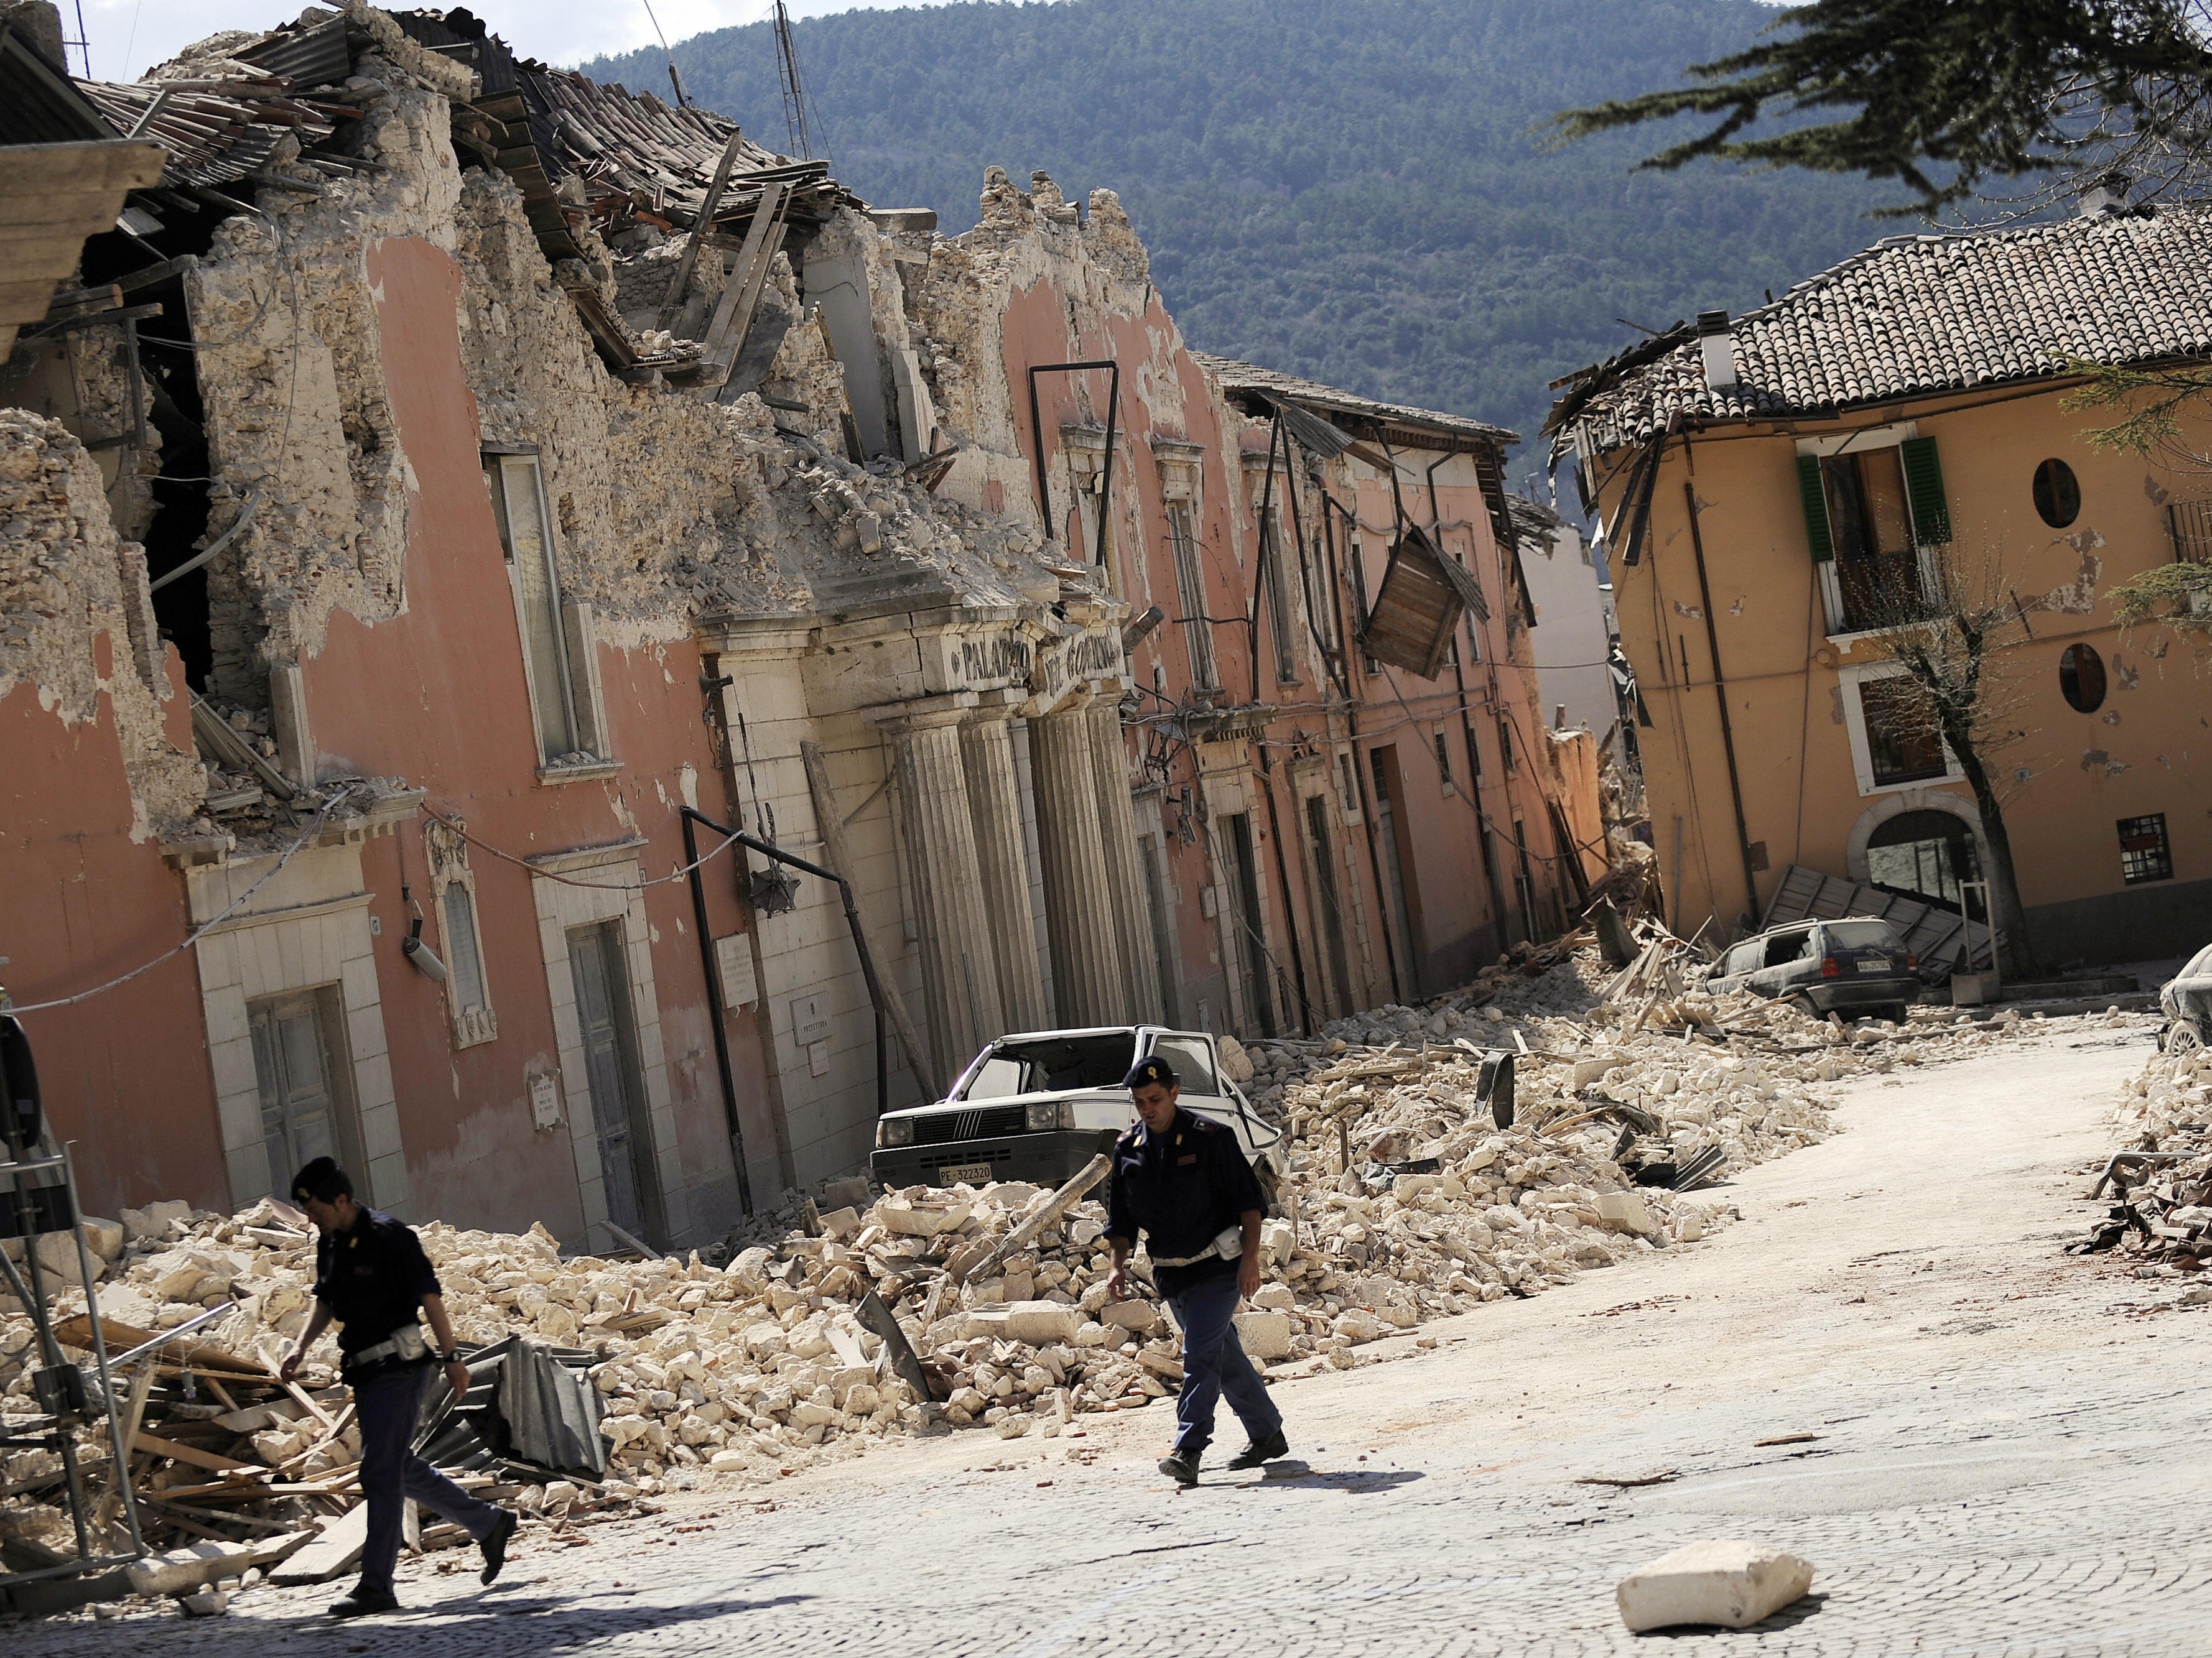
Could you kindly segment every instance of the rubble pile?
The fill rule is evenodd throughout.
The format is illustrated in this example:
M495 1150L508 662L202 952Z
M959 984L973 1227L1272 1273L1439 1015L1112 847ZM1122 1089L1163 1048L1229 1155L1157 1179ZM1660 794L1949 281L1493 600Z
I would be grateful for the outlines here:
M1528 1297L1634 1255L1696 1242L1734 1218L1726 1200L1697 1192L1720 1175L1827 1136L1826 1084L1956 1055L2021 1029L2017 1013L1962 1025L1843 1025L1745 995L1707 995L1688 959L1653 950L1621 974L1571 940L1487 970L1469 987L1422 1007L1386 1007L1334 1023L1316 1040L1223 1045L1224 1061L1263 1114L1289 1130L1288 1169L1262 1233L1267 1280L1238 1322L1243 1345L1262 1367L1352 1368L1373 1340L1509 1297ZM827 1214L798 1197L721 1248L681 1260L570 1256L542 1225L520 1236L421 1227L460 1340L482 1350L519 1336L568 1357L592 1382L606 1477L556 1479L477 1460L471 1478L501 1482L530 1504L581 1511L714 1473L759 1478L940 1422L1053 1436L1083 1413L1143 1407L1179 1383L1178 1341L1138 1256L1134 1299L1109 1303L1102 1194L1014 1183L884 1192L848 1181ZM225 1314L161 1350L138 1442L137 1491L204 1513L301 1519L351 1502L356 1446L325 1342L293 1390L276 1386L272 1369L309 1315L314 1248L304 1216L268 1199L233 1217L161 1205L90 1227L110 1350L220 1308ZM46 1452L11 1458L0 1530L64 1548L58 1467ZM0 1407L30 1412L31 1322L10 1303L0 1318ZM2203 1076L2142 1096L2147 1109L2204 1098ZM65 1340L88 1341L81 1291L58 1304ZM92 1488L106 1478L99 1433L86 1431ZM74 1255L55 1236L40 1250L58 1271Z
M2108 1158L2087 1196L2095 1200L2110 1190L2111 1202L2104 1218L2094 1224L2087 1236L2067 1247L2070 1253L2087 1254L2112 1251L2133 1262L2141 1276L2169 1277L2199 1272L2212 1257L2212 1050L2195 1048L2154 1055L2140 1073L2122 1084L2113 1116L2128 1147Z

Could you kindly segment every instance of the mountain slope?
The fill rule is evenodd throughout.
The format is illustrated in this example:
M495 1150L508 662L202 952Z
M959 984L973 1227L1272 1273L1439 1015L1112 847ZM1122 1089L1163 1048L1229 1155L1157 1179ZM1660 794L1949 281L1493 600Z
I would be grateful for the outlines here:
M933 206L948 233L973 225L983 167L1047 170L1072 199L1101 184L1116 189L1151 248L1158 282L1191 342L1364 392L1486 418L1533 434L1548 401L1546 382L1633 338L1622 317L1656 329L1706 306L1742 310L1887 232L1864 216L1875 191L1859 180L1702 167L1670 177L1629 170L1663 135L1624 134L1547 152L1536 129L1556 110L1645 88L1747 42L1775 14L1740 0L1063 0L848 12L794 25L801 69L838 176L875 204ZM787 145L773 43L764 25L703 33L674 49L688 88L773 147ZM586 73L666 93L665 65L656 52L584 64Z

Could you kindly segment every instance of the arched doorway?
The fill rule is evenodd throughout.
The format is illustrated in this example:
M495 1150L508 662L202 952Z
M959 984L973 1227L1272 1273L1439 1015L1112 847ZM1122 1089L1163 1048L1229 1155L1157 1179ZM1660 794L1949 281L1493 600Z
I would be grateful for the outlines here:
M1875 827L1866 844L1867 879L1872 884L1955 910L1963 908L1965 897L1960 883L1979 878L1979 861L1973 827L1958 814L1939 810L1923 809L1901 811Z

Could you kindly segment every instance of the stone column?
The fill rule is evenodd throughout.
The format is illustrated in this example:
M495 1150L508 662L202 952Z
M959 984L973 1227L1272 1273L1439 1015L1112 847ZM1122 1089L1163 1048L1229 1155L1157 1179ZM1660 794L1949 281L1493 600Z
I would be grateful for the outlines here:
M1020 788L1016 771L1009 720L1004 711L972 715L961 727L961 745L986 920L993 946L1006 1029L1025 1030L1048 1028L1052 1022L1036 950Z
M981 1047L1005 1029L995 953L988 920L958 728L959 711L898 720L889 726L895 746L920 944L923 996L937 1068L947 1086Z
M1150 905L1144 878L1128 779L1128 762L1117 701L1102 695L1085 709L1096 780L1103 866L1122 963L1121 1003L1132 1022L1158 1023L1165 1017L1151 927Z
M1125 1019L1123 973L1119 933L1109 888L1111 874L1102 847L1100 812L1089 713L1079 707L1031 720L1030 728L1040 822L1040 843L1059 1024L1073 1027L1121 1023Z

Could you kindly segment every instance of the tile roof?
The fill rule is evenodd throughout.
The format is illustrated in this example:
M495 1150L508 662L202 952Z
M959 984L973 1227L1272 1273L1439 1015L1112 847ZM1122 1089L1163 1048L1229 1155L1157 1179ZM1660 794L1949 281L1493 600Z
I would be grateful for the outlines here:
M1291 401L1321 414L1487 440L1498 444L1518 443L1518 433L1467 417L1364 398L1348 392L1247 362L1194 350L1191 355L1226 391L1262 393Z
M1734 354L1741 384L1717 392L1707 386L1695 331L1684 325L1567 380L1544 429L1600 452L1647 440L1676 416L1703 422L1820 414L1903 398L1989 388L2060 375L2068 356L2117 365L2212 353L2212 208L2193 205L2105 215L2002 231L1892 238L1795 287L1779 299L1734 319Z

